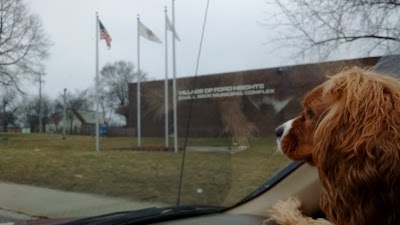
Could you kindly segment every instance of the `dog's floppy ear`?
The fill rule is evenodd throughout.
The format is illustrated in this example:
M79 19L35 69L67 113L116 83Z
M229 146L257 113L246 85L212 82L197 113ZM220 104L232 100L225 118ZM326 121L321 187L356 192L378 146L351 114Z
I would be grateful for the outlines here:
M326 102L328 108L319 122L314 135L314 141L316 149L327 149L334 145L336 149L341 149L342 152L355 153L373 148L381 139L387 139L389 133L397 136L400 126L400 98L399 81L355 67L348 71L331 77L326 83L323 88L322 97Z
M348 71L332 77L324 88L323 97L328 103L329 107L320 121L314 135L314 145L313 158L317 166L323 187L321 206L330 220L336 224L360 224L390 224L383 221L395 220L396 211L400 209L400 195L398 191L400 184L400 83L394 79L357 68Z

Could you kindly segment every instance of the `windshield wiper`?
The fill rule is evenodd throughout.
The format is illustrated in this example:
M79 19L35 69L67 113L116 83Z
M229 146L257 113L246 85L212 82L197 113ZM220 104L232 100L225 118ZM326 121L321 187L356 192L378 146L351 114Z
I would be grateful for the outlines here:
M118 212L80 219L73 221L61 224L59 225L106 225L145 224L164 221L180 218L189 217L207 214L222 212L227 207L215 206L211 206L187 205L182 206L177 206L158 208L159 207L154 207L143 209L130 211L126 211Z
M232 207L234 207L250 200L258 196L271 188L280 181L303 164L305 162L301 161L294 161L291 163L265 182L265 183L248 195Z

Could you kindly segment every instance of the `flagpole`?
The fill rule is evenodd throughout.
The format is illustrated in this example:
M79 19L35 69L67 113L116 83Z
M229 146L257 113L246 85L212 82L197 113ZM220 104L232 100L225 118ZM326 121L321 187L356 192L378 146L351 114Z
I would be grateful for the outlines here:
M141 145L141 114L140 91L141 74L140 65L140 30L139 32L140 26L140 22L139 13L137 16L138 25L137 36L137 64L138 68L137 93L137 146L140 147Z
M164 90L165 108L165 147L168 147L169 143L168 134L169 129L168 128L168 122L169 118L168 113L168 56L167 33L167 7L165 7L165 75Z
M99 52L98 48L99 36L99 27L98 12L96 12L96 56L96 71L95 88L96 108L96 116L95 114L96 122L95 128L96 132L96 151L100 151L99 144L99 117L98 113L99 109L99 85L99 56L98 52Z
M175 153L179 152L178 151L178 135L177 116L177 99L176 80L176 63L175 44L175 40L176 32L173 32L172 44L173 50L172 48L173 58L173 106L174 110L173 108L174 115L173 113L174 121L174 145ZM174 13L175 9L174 4L175 0L172 0L172 22L174 30L175 31L176 30L175 21L175 15Z

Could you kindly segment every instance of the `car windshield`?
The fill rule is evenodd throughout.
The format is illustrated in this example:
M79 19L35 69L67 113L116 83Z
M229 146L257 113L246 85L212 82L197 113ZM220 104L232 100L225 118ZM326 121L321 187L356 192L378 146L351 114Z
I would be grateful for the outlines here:
M325 77L351 66L370 67L385 64L380 55L396 53L396 43L386 25L398 21L377 21L382 17L354 14L358 6L346 1L332 3L302 0L297 3L281 0L232 1L228 0L138 0L134 1L114 0L0 0L0 197L0 221L46 218L79 218L121 211L186 205L230 207L251 196L278 173L292 163L277 151L274 131L277 126L301 113L302 96L313 87L324 81ZM369 26L374 35L386 34L385 38L367 39L369 33L358 30ZM384 10L378 7L379 15L396 15L397 6ZM340 25L335 13L328 14L327 9L339 10L341 6L344 12L340 14L344 22ZM2 216L2 209L14 215ZM337 42L330 42L332 32ZM354 22L344 28L348 21ZM315 12L322 12L319 18Z

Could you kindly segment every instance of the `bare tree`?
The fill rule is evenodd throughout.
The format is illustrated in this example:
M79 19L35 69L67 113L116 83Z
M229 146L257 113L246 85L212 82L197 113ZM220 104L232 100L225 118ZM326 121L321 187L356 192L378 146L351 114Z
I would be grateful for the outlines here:
M70 130L70 134L74 133L73 132L73 121L76 116L77 109L78 110L89 110L92 108L92 104L90 100L89 93L89 89L84 89L86 90L76 90L75 93L71 93L67 94L66 99L66 105L67 109L66 116L69 123Z
M301 55L311 57L325 58L330 56L338 50L346 50L351 49L362 55L399 53L400 45L400 4L400 0L298 0L294 1L288 0L270 0L268 2L278 6L280 13L272 15L265 24L277 35L272 43L287 47L292 49L296 48Z
M6 132L8 131L8 126L11 125L17 126L17 118L16 113L18 109L17 102L17 100L16 91L12 89L5 89L1 95L0 96L0 127L1 125L3 131Z
M49 119L49 123L50 123L54 124L56 133L58 130L58 128L59 124L63 118L63 113L64 107L62 103L61 103L58 99L53 102L52 103L50 108Z
M42 110L42 130L46 132L46 126L49 122L49 118L51 114L51 101L49 97L47 96L42 96L42 97L41 101L38 96L33 97L24 99L24 101L20 103L19 111L20 119L26 126L30 127L32 132L39 132L40 128L40 106L41 104Z
M21 79L36 76L43 71L43 66L42 62L48 55L48 51L50 46L50 42L42 27L42 24L38 17L30 13L25 1L21 0L0 0L0 84L6 86L13 86L18 88L18 85Z
M135 72L133 63L121 60L113 63L109 63L104 66L101 71L101 79L100 83L102 95L103 105L107 105L112 107L115 112L123 116L127 122L129 117L128 108L129 99L128 84L132 82L137 81L138 76L139 77L137 72ZM142 72L140 76L141 77L141 81L145 81L148 75Z

